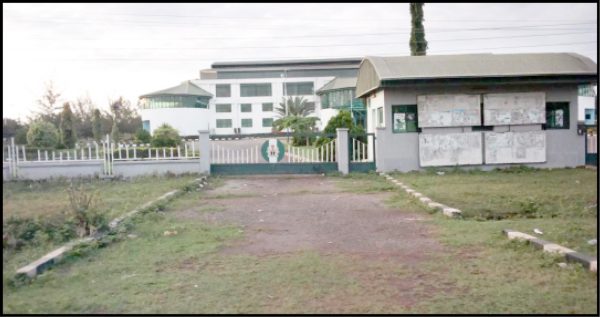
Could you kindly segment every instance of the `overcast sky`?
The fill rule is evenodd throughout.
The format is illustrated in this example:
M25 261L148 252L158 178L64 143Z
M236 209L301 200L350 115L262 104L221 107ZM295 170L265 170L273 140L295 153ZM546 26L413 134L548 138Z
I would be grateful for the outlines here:
M139 95L176 85L185 80L198 78L200 69L210 68L210 63L218 61L340 57L360 57L366 55L409 55L410 14L408 4L192 4L39 4L3 4L3 117L23 118L38 108L36 101L43 94L45 83L51 80L62 95L62 102L89 95L98 107L108 110L108 101L121 95L135 103ZM469 53L576 52L597 61L597 4L439 4L425 4L424 10L426 38L429 43L428 55Z

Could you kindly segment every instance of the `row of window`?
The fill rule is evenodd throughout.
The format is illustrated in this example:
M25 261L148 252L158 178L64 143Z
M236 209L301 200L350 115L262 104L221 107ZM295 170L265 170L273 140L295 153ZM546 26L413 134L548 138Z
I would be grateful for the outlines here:
M232 112L232 108L231 104L216 104L215 107L215 111L218 113L228 113ZM240 107L240 112L246 113L248 112L252 112L252 104L241 104ZM273 103L263 103L262 106L262 111L265 112L269 112L273 111Z
M197 96L158 96L156 97L147 97L140 100L141 109L173 108L208 108L209 97Z
M272 96L272 83L250 83L246 84L240 84L240 97L255 97ZM293 82L291 83L283 83L284 95L314 95L314 82ZM216 84L216 97L231 97L231 84Z
M216 122L216 127L219 128L232 128L233 120L231 119L217 119ZM245 118L241 119L241 127L244 128L252 128L253 126L253 119L249 118ZM262 121L262 127L272 127L273 123L273 118L263 118Z
M392 117L392 133L419 132L417 105L393 105L391 109ZM569 102L550 102L546 104L546 124L544 125L544 129L569 129L570 125L569 124L570 117L569 112ZM382 127L384 126L383 114L383 107L381 107L376 109L375 115L377 124L377 126ZM493 130L493 126L474 126L471 131L489 131Z

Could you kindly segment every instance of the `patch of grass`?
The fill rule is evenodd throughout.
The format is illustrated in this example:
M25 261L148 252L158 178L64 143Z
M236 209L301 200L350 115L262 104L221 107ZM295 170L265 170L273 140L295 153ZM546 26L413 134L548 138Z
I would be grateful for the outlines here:
M431 169L424 172L392 173L396 178L436 201L463 210L463 218L483 221L488 220L505 220L501 223L508 228L531 233L535 227L545 232L540 238L561 244L579 251L597 255L597 246L588 245L587 241L597 237L597 171L585 169L535 169L523 167L516 167L508 169L487 172L476 170L468 171L445 169L443 175L437 175L440 170Z
M396 189L396 186L391 183L384 178L375 173L350 173L346 175L337 175L333 174L328 176L335 180L337 186L338 186L345 191L357 193L368 193L377 192L392 191Z

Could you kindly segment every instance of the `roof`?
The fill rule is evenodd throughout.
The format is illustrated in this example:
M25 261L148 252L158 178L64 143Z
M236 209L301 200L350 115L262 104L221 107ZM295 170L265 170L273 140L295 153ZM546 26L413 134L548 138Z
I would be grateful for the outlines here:
M350 88L355 88L357 79L356 77L337 77L332 80L316 91L317 94L321 94L327 91Z
M252 61L224 62L216 62L211 65L211 67L220 69L225 68L250 67L272 67L295 66L307 66L339 64L355 64L358 66L362 60L361 56L353 58L342 58L320 59L305 59L283 60Z
M197 86L190 81L184 81L180 85L147 94L140 96L140 98L144 97L159 96L171 95L186 96L201 96L212 97L213 95L205 90Z
M551 76L578 75L592 75L597 76L597 65L591 59L575 53L526 53L524 54L477 54L385 57L370 56L365 58L361 64L357 82L357 96L361 96L374 89L379 88L384 81L412 81L426 79L450 79L498 77Z

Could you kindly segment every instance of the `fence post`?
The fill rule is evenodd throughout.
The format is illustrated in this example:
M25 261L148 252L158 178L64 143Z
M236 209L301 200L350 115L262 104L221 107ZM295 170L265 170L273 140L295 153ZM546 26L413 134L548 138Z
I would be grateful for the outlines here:
M338 167L338 171L344 174L349 174L349 134L348 136L349 128L337 128L336 131L337 135L336 142L336 159Z
M199 130L199 150L200 172L203 173L210 174L210 164L211 164L210 160L211 156L210 149L210 145L209 130Z

